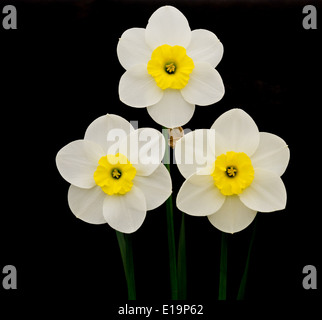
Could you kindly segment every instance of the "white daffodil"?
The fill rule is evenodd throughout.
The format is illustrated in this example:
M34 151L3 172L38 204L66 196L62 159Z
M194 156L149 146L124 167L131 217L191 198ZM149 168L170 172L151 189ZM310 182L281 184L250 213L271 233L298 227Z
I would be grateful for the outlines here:
M155 129L145 128L134 130L131 124L121 117L109 114L100 117L93 121L87 129L83 140L77 140L68 144L59 151L56 157L56 163L59 171L63 178L71 184L68 193L68 202L71 210L75 216L88 223L97 224L108 223L112 228L125 233L131 233L137 230L142 224L146 216L146 211L154 209L161 205L171 194L172 185L169 173L161 162L165 149L165 143L162 134Z
M151 117L158 123L168 128L178 127L184 125L191 119L195 109L195 104L202 105L210 105L220 100L224 94L224 85L218 72L214 69L221 60L223 53L223 46L214 33L207 30L201 29L191 30L185 16L177 9L171 6L164 6L155 11L150 18L146 28L132 28L125 31L120 38L117 48L117 52L120 63L127 70L120 79L119 88L120 100L130 106L139 108L146 107Z
M176 143L175 154L178 167L183 176L187 179L183 184L177 196L177 205L179 209L188 214L196 216L208 216L210 222L221 231L232 233L240 231L247 227L255 218L257 211L268 212L285 209L286 203L286 189L280 177L285 171L289 161L290 154L288 146L280 137L266 132L259 132L255 122L247 113L240 109L232 109L222 115L215 121L210 130L203 129L190 132Z

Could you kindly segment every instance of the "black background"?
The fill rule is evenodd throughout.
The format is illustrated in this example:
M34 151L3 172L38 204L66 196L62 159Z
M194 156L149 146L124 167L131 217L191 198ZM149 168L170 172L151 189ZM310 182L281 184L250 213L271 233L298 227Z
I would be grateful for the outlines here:
M203 28L214 32L224 45L224 56L217 68L222 77L226 91L224 98L213 106L197 107L193 118L185 127L190 129L209 128L218 116L234 107L242 108L252 116L261 131L271 132L283 138L289 146L291 153L290 164L282 177L289 195L285 211L257 214L257 234L252 254L246 304L267 301L271 304L282 302L318 301L321 297L319 276L322 271L320 222L321 160L320 106L321 78L321 31L319 20L322 9L320 1L122 1L2 1L0 5L15 4L18 12L18 30L0 30L0 50L1 159L2 201L0 239L1 269L8 264L16 266L18 274L18 290L0 290L2 301L27 302L31 310L41 305L57 306L77 300L77 309L88 306L99 307L113 313L127 298L125 278L115 233L108 225L91 225L76 219L69 209L67 201L68 183L63 180L56 169L55 158L57 151L71 141L82 138L88 125L96 118L106 113L115 113L129 120L139 120L139 127L161 128L149 116L145 109L135 109L122 104L118 97L118 82L124 71L117 59L116 48L119 36L130 27L145 27L150 16L159 7L166 4L175 5L188 19L191 29ZM133 236L137 297L141 302L162 303L170 300L165 205L149 213L144 224ZM205 303L209 311L217 300L221 233L204 218L186 216L187 255L188 263L188 298L190 303ZM235 300L245 261L253 224L243 231L229 237L228 260L228 300ZM307 4L315 4L318 14L318 30L306 30L302 27L303 7ZM313 264L318 270L318 290L306 290L302 288L303 266ZM173 165L172 174L174 199L184 179ZM175 230L178 237L181 214L175 211Z

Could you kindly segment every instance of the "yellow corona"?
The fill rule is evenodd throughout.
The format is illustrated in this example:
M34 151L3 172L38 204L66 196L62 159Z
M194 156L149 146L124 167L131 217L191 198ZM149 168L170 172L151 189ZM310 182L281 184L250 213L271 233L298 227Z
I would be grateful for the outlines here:
M94 179L96 184L101 187L104 192L109 195L114 195L118 194L123 195L130 191L133 185L132 181L136 174L136 170L127 158L122 154L119 153L115 155L109 155L101 157L98 162L98 166L94 174Z
M155 79L156 83L160 88L164 90L169 88L172 89L183 89L187 84L189 80L190 75L194 68L194 64L192 59L186 54L186 49L181 46L171 46L166 44L156 48L152 54L151 59L148 63L147 68L149 74Z
M242 193L248 186L250 186L254 178L254 169L251 162L250 158L246 154L242 152L235 152L231 151L217 157L214 167L215 167L213 173L211 174L214 180L216 187L220 190L222 194L228 196Z

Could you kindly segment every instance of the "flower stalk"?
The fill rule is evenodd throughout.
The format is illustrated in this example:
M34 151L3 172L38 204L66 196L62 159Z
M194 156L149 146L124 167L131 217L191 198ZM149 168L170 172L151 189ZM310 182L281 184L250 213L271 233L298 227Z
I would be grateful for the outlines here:
M183 212L182 215L181 224L179 237L178 252L178 296L180 300L186 300L187 298L187 277L186 256L186 250L185 229L185 215Z
M136 290L135 286L134 267L132 244L131 234L125 234L118 231L116 231L116 234L118 242L120 249L123 265L126 279L128 291L128 300L136 300Z
M247 281L248 275L249 265L251 253L255 237L256 233L256 229L257 219L255 219L254 223L253 230L249 246L247 258L243 275L241 281L237 297L237 300L244 300L246 288Z
M168 238L169 260L170 273L171 293L171 300L178 300L178 284L177 267L176 256L175 235L174 230L173 213L173 209L172 194L166 201L166 210L167 226ZM168 145L166 145L164 159L164 163L170 174L170 149ZM162 130L165 140L168 141L168 133L167 129L163 127L163 130Z
M171 292L171 299L173 300L177 300L178 298L178 284L177 269L176 258L175 237L174 230L173 215L173 211L172 196L170 196L166 202L166 209L168 236L169 259L170 274Z
M221 247L220 268L219 287L219 291L218 300L226 300L227 279L227 246L228 234L224 232L222 232L221 243Z

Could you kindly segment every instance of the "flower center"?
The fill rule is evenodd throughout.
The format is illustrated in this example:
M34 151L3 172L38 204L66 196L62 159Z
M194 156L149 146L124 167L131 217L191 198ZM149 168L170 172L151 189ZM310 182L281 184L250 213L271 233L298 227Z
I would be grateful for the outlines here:
M235 177L235 176L237 173L237 169L231 166L228 166L226 169L226 173L228 176L229 177Z
M164 90L169 88L174 89L183 89L187 84L189 80L190 75L194 68L194 64L192 59L186 54L186 49L181 46L171 46L166 44L158 47L154 50L151 56L151 60L148 62L147 68L148 72L154 79L159 87Z
M118 179L120 178L122 174L120 170L115 168L114 168L112 172L112 176L114 179Z
M109 155L101 157L98 163L98 167L94 173L94 179L96 184L101 187L104 192L109 195L121 194L125 194L130 191L133 185L132 181L136 174L136 170L127 158L122 154L119 153L115 155Z
M214 170L212 174L216 187L220 190L222 194L228 196L242 193L248 186L250 186L254 178L254 169L251 162L250 158L246 154L242 152L235 152L231 151L217 157L214 166Z
M165 65L166 71L168 74L173 74L175 72L176 68L175 64L172 62L170 63Z

